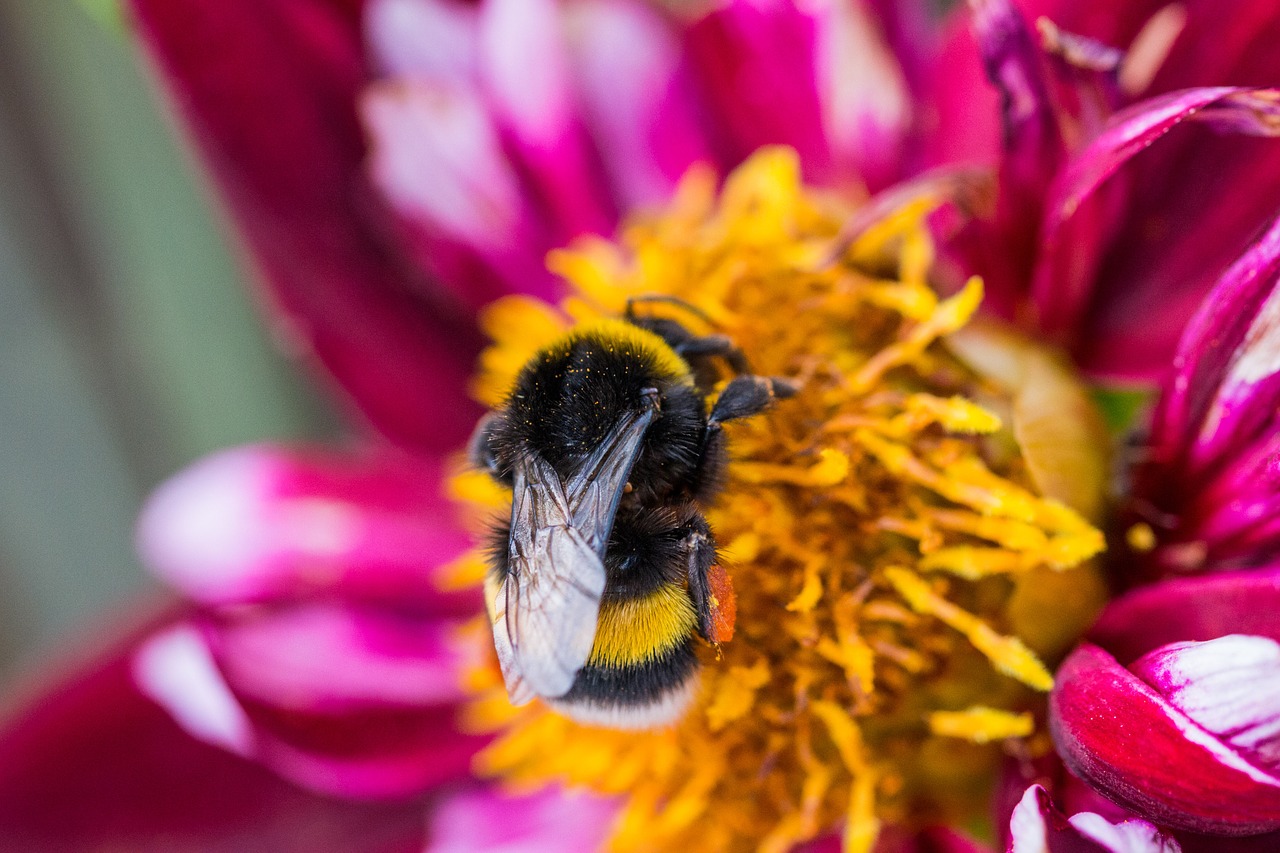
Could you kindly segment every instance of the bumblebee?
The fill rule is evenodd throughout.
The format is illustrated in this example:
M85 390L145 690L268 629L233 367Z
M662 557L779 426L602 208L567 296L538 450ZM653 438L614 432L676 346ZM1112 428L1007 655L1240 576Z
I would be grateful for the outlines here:
M511 701L518 705L539 696L560 713L584 723L619 728L645 728L671 723L685 712L697 687L696 637L717 645L732 636L735 600L702 509L719 489L726 460L724 422L754 415L796 390L788 381L752 375L741 351L724 335L695 335L674 319L636 316L636 299L623 316L576 327L538 352L522 370L506 403L482 420L471 442L472 461L513 489L511 519L495 528L486 596L498 659ZM709 398L725 367L734 375L711 404ZM679 301L656 296L646 301L674 302L698 313Z

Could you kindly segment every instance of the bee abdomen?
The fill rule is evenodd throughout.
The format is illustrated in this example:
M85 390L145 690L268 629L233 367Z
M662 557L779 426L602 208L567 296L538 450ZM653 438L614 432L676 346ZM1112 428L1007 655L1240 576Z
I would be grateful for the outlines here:
M581 723L621 729L646 729L670 724L681 718L695 697L698 684L698 664L690 633L682 643L659 656L632 665L608 666L589 664L579 671L572 687L567 694L549 702L558 712Z
M601 609L593 649L586 666L578 672L570 692L552 702L560 712L583 723L620 728L647 728L667 724L682 716L696 689L698 663L692 647L697 615L684 586L666 582L645 597L605 602Z

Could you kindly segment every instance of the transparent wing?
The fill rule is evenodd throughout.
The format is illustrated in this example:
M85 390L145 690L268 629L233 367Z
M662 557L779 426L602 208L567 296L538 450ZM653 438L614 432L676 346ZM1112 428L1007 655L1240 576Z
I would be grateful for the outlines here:
M626 413L604 440L570 477L565 489L573 524L597 553L603 555L625 485L642 447L644 435L657 412L657 392L653 391L647 406L642 411Z
M505 642L510 652L503 672L513 703L527 692L553 698L568 693L576 674L590 656L606 576L601 556L572 524L569 507L556 472L542 459L533 456L516 466L509 557L509 571L493 614L500 664ZM500 612L504 624L498 626Z
M656 395L644 411L626 414L596 450L568 478L567 488L553 467L534 453L515 464L507 577L493 594L490 608L496 648L511 701L519 705L537 695L553 698L566 694L591 654L605 581L603 555L626 480L642 446L643 435L657 410Z

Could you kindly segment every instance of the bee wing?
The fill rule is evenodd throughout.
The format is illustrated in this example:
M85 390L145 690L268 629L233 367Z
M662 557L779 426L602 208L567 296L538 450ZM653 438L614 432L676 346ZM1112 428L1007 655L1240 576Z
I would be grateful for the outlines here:
M597 449L570 475L567 490L553 467L534 453L516 463L507 574L490 607L497 652L511 701L519 705L536 695L554 698L566 694L591 654L605 581L603 555L624 485L641 447L644 433L657 410L655 405L624 416Z
M603 555L625 485L643 444L643 437L658 410L656 391L652 391L645 409L625 414L604 440L571 476L565 490L574 525L598 554Z
M590 655L606 576L601 556L572 524L568 503L555 470L538 456L531 456L515 466L513 511L509 544L509 571L498 593L492 615L499 658L512 702L519 704L535 695L554 697L568 693L575 676Z

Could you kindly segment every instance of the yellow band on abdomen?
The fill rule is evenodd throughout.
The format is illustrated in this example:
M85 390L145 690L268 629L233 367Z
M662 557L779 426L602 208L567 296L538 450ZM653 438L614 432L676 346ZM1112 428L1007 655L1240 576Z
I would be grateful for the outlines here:
M595 640L588 664L615 668L638 664L658 658L680 645L692 634L697 622L696 614L685 588L667 583L650 595L636 599L605 603L601 606Z

